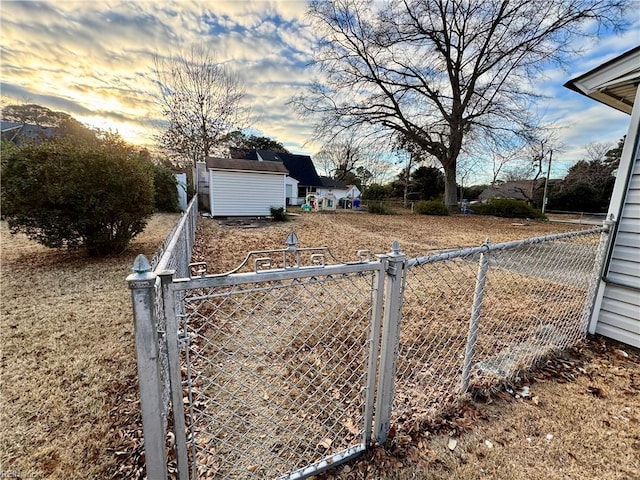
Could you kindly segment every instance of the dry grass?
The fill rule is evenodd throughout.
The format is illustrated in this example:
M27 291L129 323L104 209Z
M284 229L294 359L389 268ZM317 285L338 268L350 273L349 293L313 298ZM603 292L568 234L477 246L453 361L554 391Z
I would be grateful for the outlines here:
M576 351L560 361L551 362L529 382L531 397L517 398L505 392L486 401L476 401L447 421L438 434L411 439L401 446L402 439L394 439L388 451L379 448L371 453L372 457L328 475L324 479L361 479L392 480L427 479L434 480L457 479L461 480L484 479L509 480L516 478L562 480L627 480L640 478L640 352L627 347L592 339L581 351ZM454 449L449 448L452 437L457 443ZM629 355L624 358L620 349Z
M490 217L464 216L439 217L405 214L401 215L381 216L357 212L338 212L329 214L306 214L294 217L292 221L271 225L266 228L241 228L220 226L214 221L205 221L200 224L203 237L210 239L199 253L202 259L208 263L209 273L219 273L227 271L237 266L249 250L259 250L284 247L285 238L290 231L296 231L302 247L329 246L337 257L346 261L356 259L356 252L361 249L367 249L374 253L388 253L394 240L399 240L403 252L409 257L425 255L436 250L481 245L488 237L495 243L592 227L558 223L514 220Z
M88 259L81 253L46 249L20 235L9 235L5 221L1 225L2 256L1 289L1 327L2 332L0 422L0 472L17 472L37 478L68 479L109 478L108 471L116 469L117 457L111 447L117 443L118 432L114 424L121 412L136 408L137 394L135 387L135 356L130 296L125 280L137 253L152 254L175 222L177 215L155 215L144 233L135 240L124 255L103 259Z
M552 374L542 382L529 384L536 401L493 398L487 403L472 403L433 428L448 433L437 435L414 431L408 436L406 425L386 450L379 447L359 462L319 476L326 479L364 479L407 480L411 478L556 478L564 480L571 478L631 478L639 471L636 457L640 443L638 433L629 433L625 427L637 424L640 413L640 404L637 393L640 375L637 355L621 362L625 366L613 372L599 363L599 358L587 349L587 363L572 362L572 382L567 383L564 376ZM479 245L488 235L494 243L591 227L587 225L529 222L500 219L456 216L448 218L405 216L382 217L364 214L340 213L333 215L305 215L285 224L275 224L261 229L220 227L214 221L201 224L203 236L211 240L201 246L199 253L209 266L209 272L216 273L233 269L250 249L281 248L287 232L296 231L303 247L329 245L340 259L353 260L358 249L367 248L376 253L389 251L392 240L399 239L403 250L408 256L424 255L438 249ZM450 433L457 437L458 445L453 452L447 448ZM539 307L539 302L533 297L525 310L527 315ZM598 389L611 390L604 399L593 395ZM610 425L608 438L602 434L602 425ZM605 410L598 407L598 402L610 402ZM512 313L518 318L525 313L516 308ZM567 301L571 302L575 292L567 286L570 293ZM575 415L576 407L589 413ZM600 377L590 372L602 368ZM487 447L483 440L490 440L493 449ZM618 436L613 443L610 438L613 434ZM536 297L528 287L527 294ZM619 420L621 411L626 420ZM547 442L547 434L554 436Z
M140 449L139 438L125 431L139 428L131 304L125 280L136 253L152 254L169 230L176 216L155 216L146 232L122 256L100 260L87 259L80 254L47 250L21 236L9 236L5 223L1 224L1 324L0 472L17 472L37 478L74 479L126 477L118 469L133 475L140 470L131 451ZM459 437L458 447L452 452L445 447L449 436L416 438L406 445L398 439L395 451L376 450L364 461L331 474L346 478L381 478L420 478L426 470L432 478L512 478L520 473L527 478L632 478L638 471L638 388L640 373L637 355L623 360L606 351L600 357L588 352L587 362L575 381L561 385L552 380L530 385L539 402L502 400L477 406L473 424L480 420L479 428ZM569 225L459 216L447 218L412 216L383 217L354 213L340 213L333 215L305 215L287 223L256 229L221 227L211 220L201 221L201 235L212 240L196 253L209 264L209 272L222 272L235 267L249 249L281 248L286 234L295 229L304 247L326 244L343 260L354 259L356 250L366 248L376 253L389 252L392 240L399 239L407 256L422 255L438 249L481 244L487 236L498 242L575 229L577 225ZM492 450L483 446L485 438L494 442ZM547 432L555 435L551 443L546 441Z

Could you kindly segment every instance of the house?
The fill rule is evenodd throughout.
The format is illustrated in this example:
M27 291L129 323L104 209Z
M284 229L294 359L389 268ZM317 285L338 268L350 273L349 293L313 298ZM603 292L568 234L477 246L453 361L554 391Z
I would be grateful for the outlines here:
M232 158L254 161L281 162L288 171L290 179L288 184L286 200L288 205L304 205L307 194L317 192L317 188L322 188L322 182L316 171L315 167L310 156L271 151L239 148L230 148L230 154Z
M271 207L286 208L285 194L286 188L286 179L289 173L282 162L274 161L258 161L210 157L204 162L199 162L197 170L198 186L200 194L200 200L213 216L271 216Z
M483 190L478 197L479 201L486 202L492 199L505 199L520 200L528 202L535 202L541 199L543 192L545 179L538 179L536 180L524 180L497 182Z
M317 189L319 196L324 196L330 194L330 193L334 195L338 201L344 198L354 199L359 197L361 193L357 186L353 185L347 185L341 182L326 176L319 176L323 186Z
M566 83L566 87L630 115L630 124L621 156L620 163L608 211L608 217L616 221L611 236L589 326L589 332L600 334L636 347L640 347L640 88L640 46L625 53Z
M39 143L44 140L48 140L62 134L62 130L57 127L48 127L20 122L15 122L2 120L0 123L1 135L2 141L6 141L14 143L17 147L27 143Z

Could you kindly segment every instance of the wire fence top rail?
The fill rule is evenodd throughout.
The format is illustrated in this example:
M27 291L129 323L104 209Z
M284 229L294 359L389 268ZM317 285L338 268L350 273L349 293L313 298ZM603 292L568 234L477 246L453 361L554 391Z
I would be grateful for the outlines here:
M610 227L609 224L588 229L536 237L525 239L493 244L488 240L483 245L450 251L427 256L422 256L407 260L406 265L409 268L425 264L457 258L474 256L484 252L498 251L503 250L552 241L574 238L575 237L608 232Z
M161 254L153 271L161 272L169 268L177 245L181 236L185 230L188 221L193 221L193 217L197 214L197 195L190 202L186 210L167 237L161 248Z

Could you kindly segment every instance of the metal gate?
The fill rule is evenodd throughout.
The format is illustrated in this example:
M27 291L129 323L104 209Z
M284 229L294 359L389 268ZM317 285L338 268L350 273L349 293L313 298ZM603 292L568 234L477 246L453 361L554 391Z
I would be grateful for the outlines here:
M357 262L328 264L332 257L327 247L298 249L294 233L287 238L288 247L280 250L251 252L239 268L227 274L207 276L205 264L195 264L195 276L187 279L175 279L161 273L167 316L167 336L172 384L174 425L179 478L303 478L343 462L363 452L370 444L383 293L384 261L371 261L367 252L359 252Z

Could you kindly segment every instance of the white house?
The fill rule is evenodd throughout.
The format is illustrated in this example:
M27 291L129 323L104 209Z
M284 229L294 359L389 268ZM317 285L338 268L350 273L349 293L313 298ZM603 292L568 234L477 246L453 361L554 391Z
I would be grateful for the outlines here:
M287 176L285 181L286 195L286 201L287 205L298 205L298 194L299 182L294 178L290 176Z
M208 198L209 208L212 216L271 216L271 207L286 208L286 181L288 173L282 162L245 160L209 157L205 162L206 174L202 174L201 168L198 176L201 190L208 191ZM200 181L202 176L204 181Z
M640 348L640 141L640 90L638 86L640 79L640 46L568 82L564 86L631 115L630 124L623 149L613 192L608 212L608 216L616 221L602 274L589 328L590 333L597 333Z
M316 191L319 196L323 197L329 194L333 194L337 200L344 198L348 198L352 199L360 197L361 193L357 186L353 185L346 185L341 182L325 176L321 176L320 178L322 186L317 188Z

